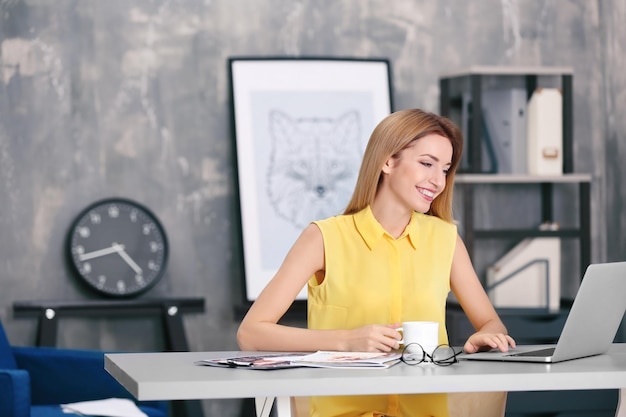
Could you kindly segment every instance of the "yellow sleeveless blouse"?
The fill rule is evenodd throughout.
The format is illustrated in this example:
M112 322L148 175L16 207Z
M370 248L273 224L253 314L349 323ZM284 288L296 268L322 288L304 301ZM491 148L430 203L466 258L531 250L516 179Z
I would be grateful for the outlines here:
M312 329L349 329L371 324L387 324L408 321L435 321L440 323L439 343L448 343L445 325L445 306L450 287L450 273L457 233L456 226L433 216L415 212L402 235L396 240L384 230L368 207L354 215L342 215L315 222L323 236L325 256L325 279L319 286L314 276L308 281L308 327ZM447 417L447 396L443 394L414 395L336 396L311 398L311 417L339 416L343 417L384 415L401 417L426 416Z

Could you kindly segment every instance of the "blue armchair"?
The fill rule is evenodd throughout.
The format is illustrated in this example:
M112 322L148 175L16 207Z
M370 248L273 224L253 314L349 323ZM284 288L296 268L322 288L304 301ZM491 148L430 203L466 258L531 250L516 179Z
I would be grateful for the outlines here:
M70 417L76 415L63 413L59 404L109 398L133 398L130 394L104 370L104 352L99 351L33 347L11 347L8 341L1 322L0 323L0 417ZM150 417L168 417L168 402L157 402L137 402L139 408Z

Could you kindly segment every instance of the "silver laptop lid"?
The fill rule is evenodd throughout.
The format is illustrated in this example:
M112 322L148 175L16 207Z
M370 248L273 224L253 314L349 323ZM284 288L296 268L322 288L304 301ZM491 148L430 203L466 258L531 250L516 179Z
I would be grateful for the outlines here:
M626 310L626 262L613 262L615 263L592 264L587 268L556 347L553 357L553 361L558 361L605 353L609 348L614 339L618 328Z

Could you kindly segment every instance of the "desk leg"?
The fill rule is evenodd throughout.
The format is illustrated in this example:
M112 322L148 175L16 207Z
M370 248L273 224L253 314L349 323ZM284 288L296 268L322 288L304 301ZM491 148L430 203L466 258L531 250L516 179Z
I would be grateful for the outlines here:
M256 397L255 400L256 417L269 417L275 397Z
M616 413L616 417L626 417L626 388L621 388L619 391L619 395Z
M276 400L276 417L292 417L291 397L255 397L256 417L269 417L271 412L272 406L274 403L275 398Z
M286 397L277 397L276 402L276 412L277 410L276 417L292 417L291 397Z

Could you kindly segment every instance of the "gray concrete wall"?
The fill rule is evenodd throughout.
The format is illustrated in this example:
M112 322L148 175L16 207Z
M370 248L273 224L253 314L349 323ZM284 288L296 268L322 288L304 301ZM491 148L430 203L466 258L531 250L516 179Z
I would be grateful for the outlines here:
M201 296L206 299L207 313L188 316L185 321L192 350L234 350L237 319L233 311L241 268L228 91L227 57L233 56L320 56L389 58L392 65L395 109L415 107L438 111L438 75L471 65L566 66L574 68L574 130L575 172L592 173L592 261L613 261L626 259L626 140L626 64L622 46L626 44L626 4L621 0L466 1L462 0L184 0L54 0L0 0L0 317L15 345L34 344L36 327L33 320L13 317L12 303L17 300L40 299L80 300L98 298L78 285L63 260L65 235L74 216L92 201L113 195L133 198L149 206L163 222L172 246L167 274L146 296ZM162 347L160 328L152 319L72 320L61 322L59 346L151 351ZM240 401L205 401L207 415L236 415ZM564 192L557 204L565 214L577 206L575 192ZM487 220L504 208L486 205L482 216ZM569 252L575 265L576 245Z

